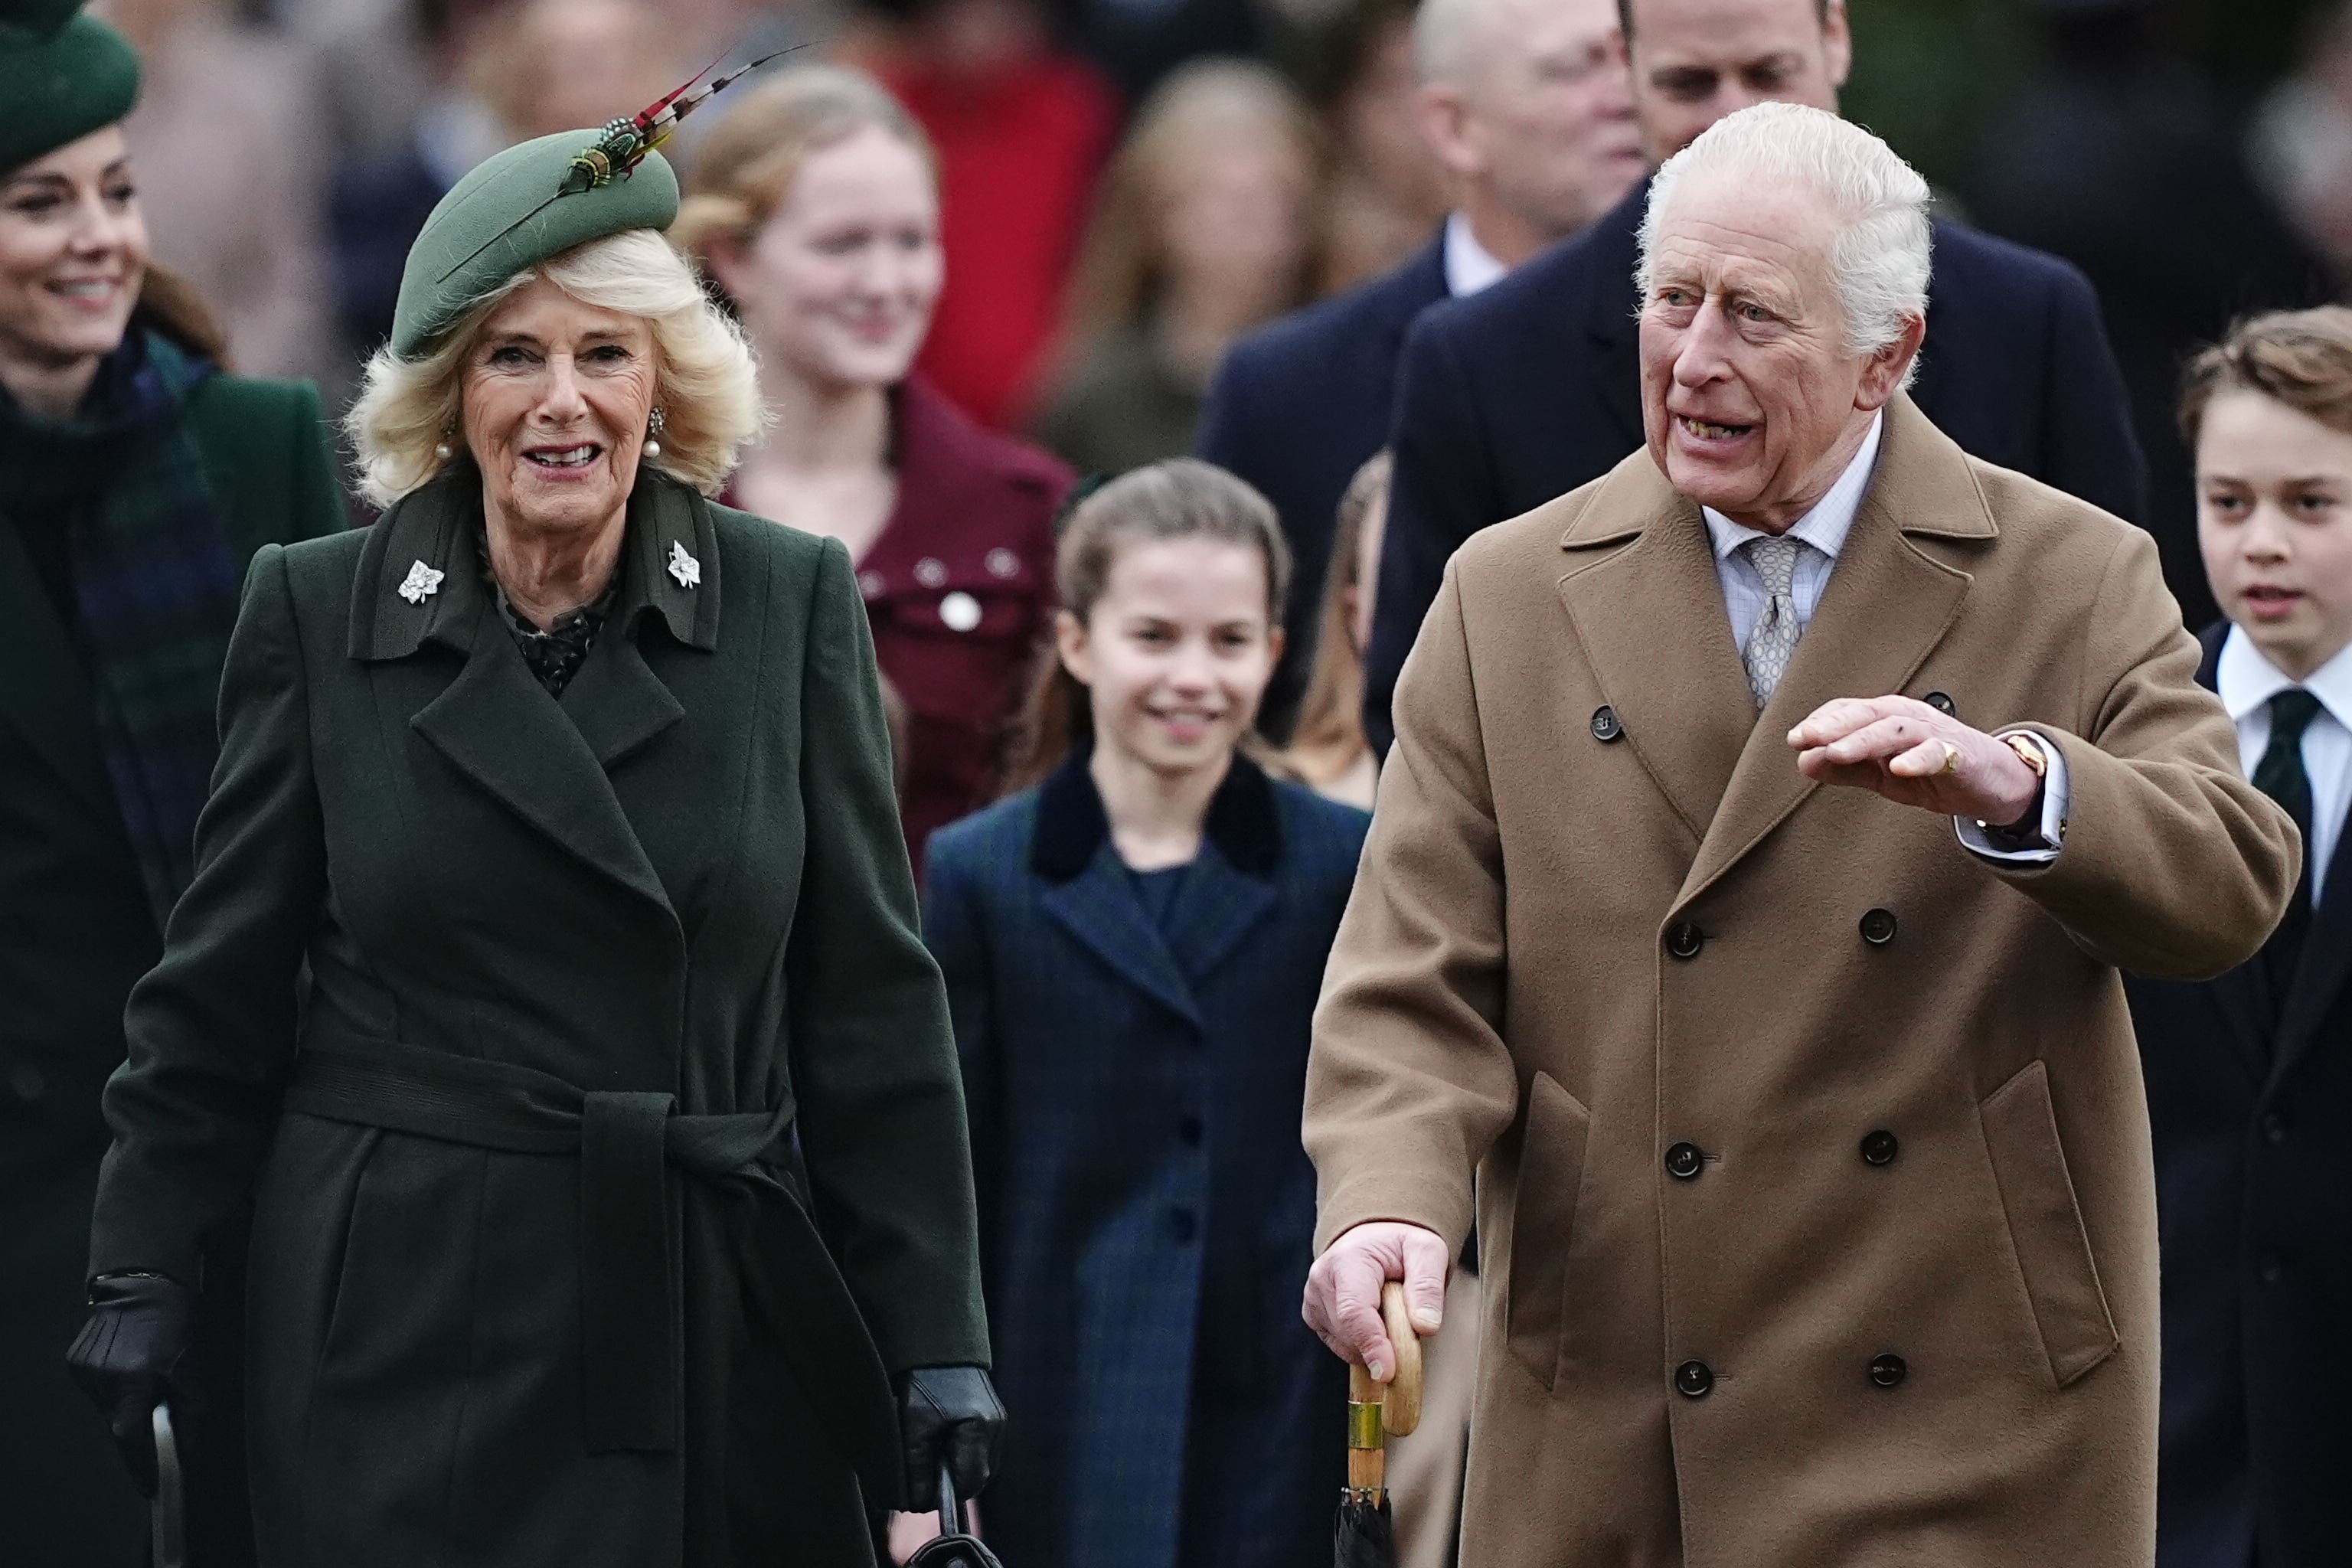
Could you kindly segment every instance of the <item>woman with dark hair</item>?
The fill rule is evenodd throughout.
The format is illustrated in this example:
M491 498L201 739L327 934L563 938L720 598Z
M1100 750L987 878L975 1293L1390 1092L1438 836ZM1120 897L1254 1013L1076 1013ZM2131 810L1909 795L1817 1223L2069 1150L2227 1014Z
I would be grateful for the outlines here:
M193 289L152 264L121 122L137 98L140 68L130 47L99 21L77 16L53 27L0 27L0 1513L26 1563L135 1563L145 1527L141 1505L60 1358L80 1319L93 1191L109 1138L99 1110L101 1085L124 1058L123 1005L131 984L158 956L165 917L192 874L194 825L215 759L215 702L245 563L260 545L337 531L345 515L319 399L310 385L229 376L220 331Z

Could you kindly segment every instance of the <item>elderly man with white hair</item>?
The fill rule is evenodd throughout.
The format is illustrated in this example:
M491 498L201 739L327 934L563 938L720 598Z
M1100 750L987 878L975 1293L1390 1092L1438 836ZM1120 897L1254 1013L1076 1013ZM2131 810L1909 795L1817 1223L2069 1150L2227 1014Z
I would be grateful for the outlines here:
M1818 110L1768 103L1721 120L1661 171L1642 233L1640 336L1646 447L1594 483L1476 537L1456 555L1405 668L1379 811L1318 1015L1305 1133L1321 1178L1320 1243L1305 1312L1336 1352L1383 1375L1396 1362L1375 1310L1381 1281L1402 1279L1421 1331L1438 1331L1444 1272L1475 1209L1489 1285L1462 1567L2146 1568L2153 1551L2158 1357L2155 1204L2140 1073L2117 972L2208 975L2247 958L2278 921L2295 880L2299 846L2288 818L2240 777L2228 716L2192 679L2198 659L2145 534L2043 484L1966 456L1903 393L1924 331L1929 240L1924 183L1875 138Z

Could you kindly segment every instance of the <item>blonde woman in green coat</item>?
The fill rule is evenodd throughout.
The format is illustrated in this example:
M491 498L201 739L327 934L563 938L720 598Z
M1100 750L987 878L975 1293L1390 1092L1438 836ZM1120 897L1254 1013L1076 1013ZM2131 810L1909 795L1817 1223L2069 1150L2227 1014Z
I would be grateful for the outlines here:
M676 179L658 155L588 130L510 148L458 184L412 250L394 335L351 418L369 489L391 509L367 533L259 555L227 662L223 762L198 834L198 873L128 1012L130 1058L106 1095L114 1140L99 1194L90 1266L96 1306L76 1366L132 1450L155 1400L173 1398L174 1333L198 1285L194 1238L245 1191L256 1193L247 1377L253 1511L263 1568L827 1567L871 1563L870 1510L927 1504L943 1466L977 1491L1002 1415L989 1384L963 1110L941 983L919 938L870 641L843 549L707 501L760 419L749 351L658 234L676 214Z
M311 386L227 374L222 335L192 289L151 262L136 175L121 125L140 91L138 59L120 36L54 2L37 24L20 4L0 24L0 1507L9 1562L130 1568L144 1559L146 1511L59 1355L82 1320L91 1203L108 1139L100 1094L122 1057L125 995L161 952L164 918L193 869L194 827L216 754L215 704L242 574L257 548L341 530L345 515L327 426ZM235 1224L222 1226L199 1360L235 1355ZM236 1440L192 1412L191 1432L232 1469L216 1489L236 1490Z

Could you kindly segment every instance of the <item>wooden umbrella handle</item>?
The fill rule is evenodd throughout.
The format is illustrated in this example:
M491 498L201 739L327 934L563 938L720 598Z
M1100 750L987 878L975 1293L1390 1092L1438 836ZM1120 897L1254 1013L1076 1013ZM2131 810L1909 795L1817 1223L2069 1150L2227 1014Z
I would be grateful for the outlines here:
M1384 1486L1384 1449L1379 1446L1360 1447L1356 1444L1407 1435L1419 1425L1422 1405L1423 1359L1420 1337L1410 1321L1401 1281L1388 1281L1382 1289L1381 1308L1385 1329L1399 1362L1386 1385L1374 1380L1360 1363L1350 1367L1350 1401L1356 1409L1379 1408L1378 1434L1352 1432L1349 1463L1349 1485L1352 1491L1376 1493Z

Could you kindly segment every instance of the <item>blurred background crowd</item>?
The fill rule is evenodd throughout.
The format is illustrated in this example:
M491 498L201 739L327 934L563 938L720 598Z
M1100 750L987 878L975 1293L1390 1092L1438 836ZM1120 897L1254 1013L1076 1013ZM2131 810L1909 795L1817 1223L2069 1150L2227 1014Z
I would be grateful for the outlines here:
M221 307L241 371L316 377L334 405L388 328L406 247L441 193L492 150L645 103L719 57L790 46L874 69L923 124L942 162L946 284L919 366L930 384L986 425L1036 434L1079 471L1120 469L1185 450L1223 345L1268 319L1390 269L1424 244L1450 203L1445 174L1420 128L1407 0L126 0L100 8L142 49L151 84L130 126L156 250ZM1934 180L1948 214L2075 261L2097 286L2149 455L2154 504L2187 511L2191 488L2169 417L2178 358L2248 307L2305 302L2314 268L2352 290L2352 7L2328 0L1853 0L1856 68L1843 102ZM672 151L689 172L703 120Z

